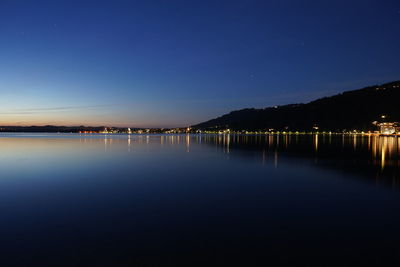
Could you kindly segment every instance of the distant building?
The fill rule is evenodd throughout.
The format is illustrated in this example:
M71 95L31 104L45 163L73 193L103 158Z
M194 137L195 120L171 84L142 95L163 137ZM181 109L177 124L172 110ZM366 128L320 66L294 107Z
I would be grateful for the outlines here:
M400 133L400 128L398 124L399 123L393 122L383 122L376 125L378 126L380 130L380 134L386 135L397 134L395 133Z

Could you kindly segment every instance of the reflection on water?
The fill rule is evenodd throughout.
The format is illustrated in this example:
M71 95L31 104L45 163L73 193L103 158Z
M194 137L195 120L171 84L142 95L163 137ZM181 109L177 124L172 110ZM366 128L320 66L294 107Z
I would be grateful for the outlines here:
M383 169L387 166L400 166L400 137L369 135L314 135L310 136L292 135L243 135L221 134L219 135L183 135L185 136L168 135L152 136L153 140L159 138L161 146L166 143L173 145L180 145L184 139L187 151L190 152L190 143L201 144L212 144L222 148L224 153L230 153L231 148L240 149L253 149L263 151L260 157L265 157L265 151L272 151L277 155L281 152L294 152L296 149L301 157L300 152L304 152L308 156L311 152L317 157L320 146L324 150L322 155L326 156L327 149L331 150L331 156L342 156L346 158L350 155L344 152L349 152L350 148L354 151L351 155L355 155L362 156L362 158L369 157L373 159L373 165L379 166ZM128 136L128 144L130 144L132 138L136 138L136 143L143 144L143 136L135 137ZM146 143L148 144L150 136L146 136Z
M271 135L247 136L236 135L232 136L228 135L223 135L216 137L210 136L196 137L203 139L208 143L214 142L224 148L224 153L229 153L230 149L238 149L260 151L259 155L264 165L267 161L267 157L268 153L273 154L273 165L277 168L279 156L303 158L312 158L314 163L319 166L344 169L353 172L358 172L361 176L371 177L375 179L386 179L381 182L389 183L394 187L398 187L399 183L400 155L400 137L371 135L315 135L311 136L291 135Z
M359 175L370 177L378 180L382 178L384 183L388 183L397 188L399 184L400 154L400 142L399 137L371 135L313 135L309 136L299 135L243 135L221 134L219 135L158 135L144 137L139 136L128 137L129 145L133 137L138 144L143 144L145 138L147 145L150 137L156 143L158 138L161 146L167 145L180 145L184 143L187 152L191 152L190 148L191 142L195 145L211 145L221 149L222 152L226 154L235 153L239 151L248 151L259 152L258 155L263 165L268 164L270 159L274 167L278 167L279 157L282 156L291 158L296 157L304 159L309 158L313 159L314 164L324 167L339 168L342 170L346 168L353 172L359 171Z
M400 146L399 139L395 137L388 137L380 137L378 138L374 137L372 141L372 148L371 150L375 160L373 164L380 164L382 169L384 169L386 164L399 166L399 156Z
M303 135L240 135L230 134L208 135L184 135L43 135L3 135L0 141L4 153L9 148L9 152L28 147L32 147L43 152L47 147L67 145L56 151L76 153L77 145L82 153L89 147L92 149L85 152L99 149L98 143L102 143L104 153L112 153L126 145L126 152L136 152L135 147L141 150L147 147L166 149L174 146L176 150L183 146L186 153L197 152L197 147L210 146L225 154L233 154L230 156L244 156L244 151L251 152L252 159L260 161L262 165L270 164L276 169L279 165L279 157L284 157L286 160L296 158L304 160L309 159L315 166L351 172L362 177L371 178L377 183L389 184L396 188L399 184L400 154L400 137L371 135L333 135L329 134Z
M236 151L245 150L260 151L260 157L264 163L268 153L273 153L275 166L280 154L301 157L312 157L316 159L341 159L366 160L369 166L379 166L381 170L390 167L400 168L400 137L371 135L292 135L236 135L230 134L208 135L132 135L50 135L22 135L2 134L0 138L0 144L4 150L10 152L26 147L44 148L58 145L68 150L76 149L76 146L96 148L99 143L103 143L103 149L105 153L112 148L116 149L126 145L128 152L133 152L135 144L141 145L159 145L160 147L177 145L178 147L184 144L186 152L191 152L191 145L212 145L223 150L222 152L228 154Z
M357 153L350 153L353 156L357 155L363 158L369 157L373 159L372 164L384 168L390 166L400 167L400 137L390 136L366 135L314 135L310 136L294 135L234 135L230 134L208 135L112 135L25 135L11 136L3 134L0 138L0 142L3 147L14 147L16 144L11 141L10 137L14 138L18 138L18 143L27 146L33 146L36 144L48 144L48 140L42 138L49 138L55 140L72 138L68 141L62 141L73 145L78 138L80 145L97 144L102 141L105 153L115 142L120 147L125 139L128 151L131 151L135 143L142 145L151 143L158 143L162 148L165 144L172 145L179 145L184 144L187 152L190 152L191 143L198 145L205 144L211 144L221 148L224 153L230 153L232 149L250 149L262 151L260 157L265 157L264 151L272 152L275 154L298 151L299 156L310 155L311 151L314 156L318 157L321 148L323 157L327 155L349 157L350 148ZM331 149L331 153L326 152ZM302 151L305 155L300 155Z

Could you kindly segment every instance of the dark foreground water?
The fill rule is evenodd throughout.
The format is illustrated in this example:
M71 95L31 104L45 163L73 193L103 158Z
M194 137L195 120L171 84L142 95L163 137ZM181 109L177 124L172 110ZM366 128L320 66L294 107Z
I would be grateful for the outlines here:
M400 266L400 137L347 136L314 136L160 135L116 135L0 134L0 266L286 266Z

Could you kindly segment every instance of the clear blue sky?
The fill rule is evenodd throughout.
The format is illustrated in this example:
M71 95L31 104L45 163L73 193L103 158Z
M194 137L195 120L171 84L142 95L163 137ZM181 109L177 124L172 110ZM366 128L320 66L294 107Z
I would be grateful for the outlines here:
M236 109L267 106L309 101L315 98L365 86L400 79L400 1L377 0L317 1L284 0L268 1L217 1L150 1L80 1L0 0L0 125L70 124L157 127L186 126L206 120Z

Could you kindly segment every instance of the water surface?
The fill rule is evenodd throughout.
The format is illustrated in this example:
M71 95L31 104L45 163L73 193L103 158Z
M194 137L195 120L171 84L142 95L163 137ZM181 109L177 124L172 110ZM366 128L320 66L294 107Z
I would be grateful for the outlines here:
M264 266L270 264L277 266L398 266L400 262L400 211L399 175L400 159L400 139L396 137L324 135L315 136L289 135L123 135L37 134L16 134L2 133L0 137L0 165L2 177L0 181L0 225L1 245L0 260L3 266L195 266Z

